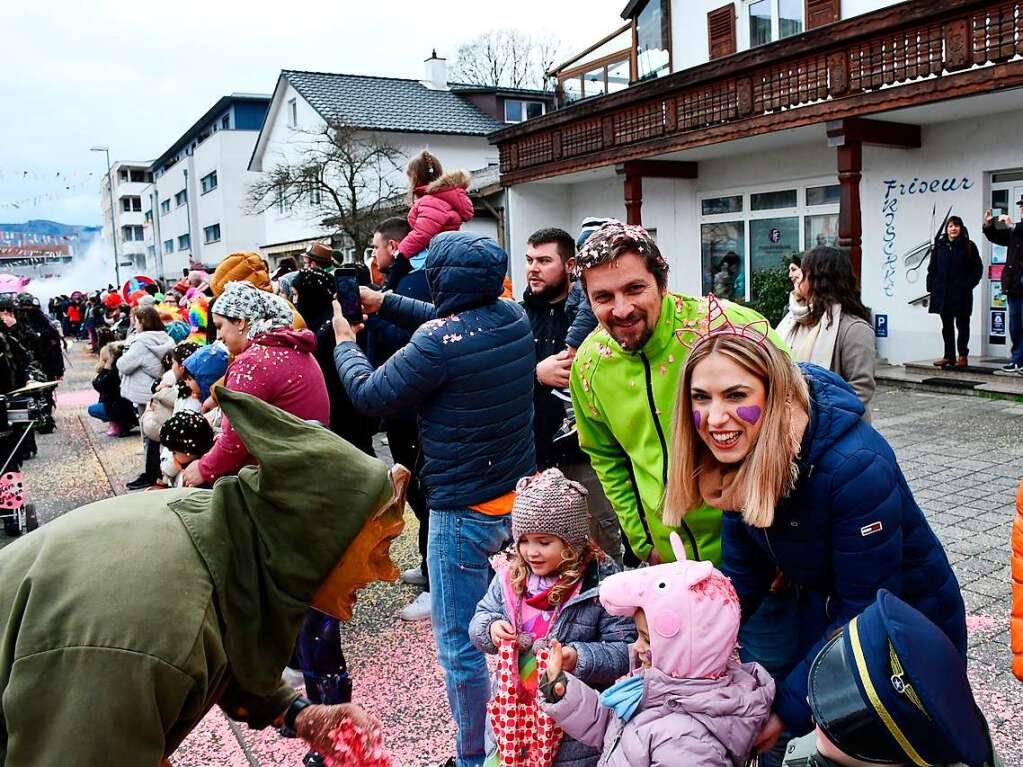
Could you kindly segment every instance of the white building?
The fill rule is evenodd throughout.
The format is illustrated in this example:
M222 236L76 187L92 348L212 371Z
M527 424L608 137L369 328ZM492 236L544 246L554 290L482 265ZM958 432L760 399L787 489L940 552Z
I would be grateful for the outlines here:
M991 247L981 233L983 212L990 208L1016 216L1015 203L1023 194L1023 158L1018 135L1023 119L1023 41L1017 25L1018 5L967 1L768 0L676 2L669 0L632 0L622 13L629 23L559 70L562 109L503 130L491 137L501 152L501 183L508 188L509 253L524 254L526 237L541 226L560 226L574 233L584 215L616 216L650 228L671 265L671 287L693 294L706 293L723 256L733 250L743 263L740 298L755 298L752 275L820 242L845 247L860 270L862 297L874 313L879 355L897 363L941 356L940 319L918 304L925 291L926 249L948 212L962 216L985 261L985 276L975 292L971 355L1007 357L1005 300L999 282L1005 249ZM521 264L512 270L517 291L522 289Z
M497 164L498 154L486 137L490 132L534 114L543 114L553 103L553 94L538 91L470 86L448 83L446 62L435 54L425 62L424 78L420 80L282 70L248 168L256 172L272 172L275 167L297 164L317 133L329 124L340 123L358 130L357 138L386 142L401 155L383 178L404 192L408 189L404 170L407 160L424 148L437 155L446 171L460 168L476 172ZM324 223L325 211L317 196L287 207L282 201L264 212L265 234L260 251L275 265L282 257L299 255L311 241L329 241L336 228ZM476 218L464 228L500 236L501 200L476 205ZM334 237L334 245L346 245Z
M152 180L149 162L117 161L110 168L110 184L105 173L101 180L102 236L105 247L112 248L112 236L116 235L118 257L124 279L132 275L123 272L144 271L146 264L145 257L143 195ZM113 218L111 214L111 205L113 205Z
M177 140L151 164L152 182L143 192L140 224L144 226L147 274L176 278L192 265L204 265L211 270L226 255L234 251L256 250L263 238L262 216L247 214L245 202L247 187L255 176L246 169L270 96L235 93L220 99Z

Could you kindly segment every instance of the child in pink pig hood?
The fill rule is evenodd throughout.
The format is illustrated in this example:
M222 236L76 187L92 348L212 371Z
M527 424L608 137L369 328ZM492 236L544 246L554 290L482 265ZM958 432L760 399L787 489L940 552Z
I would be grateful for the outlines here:
M679 561L612 575L601 583L599 599L609 614L635 617L639 638L632 650L633 672L601 695L560 668L560 663L549 664L547 678L541 688L545 709L570 737L603 750L598 767L640 767L658 765L685 765L689 767L742 767L753 750L753 745L770 714L775 685L767 671L756 663L741 664L734 658L740 617L738 600L730 581L708 562L687 562L682 541L672 532L671 545Z

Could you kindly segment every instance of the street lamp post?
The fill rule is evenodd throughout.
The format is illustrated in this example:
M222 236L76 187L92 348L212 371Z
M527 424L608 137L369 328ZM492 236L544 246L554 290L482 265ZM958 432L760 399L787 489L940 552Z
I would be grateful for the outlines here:
M114 253L116 287L119 291L121 284L119 266L119 257L117 243L117 239L116 222L114 212L114 201L112 187L112 171L109 153L109 147L103 146L95 146L90 148L90 151L100 152L104 152L106 156L107 170L108 192L110 203L110 208L111 230Z

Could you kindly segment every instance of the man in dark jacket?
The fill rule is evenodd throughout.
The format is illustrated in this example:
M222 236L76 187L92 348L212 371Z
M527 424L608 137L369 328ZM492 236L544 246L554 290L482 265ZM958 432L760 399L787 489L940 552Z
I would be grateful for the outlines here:
M525 260L528 285L521 302L532 327L536 357L536 382L534 388L534 430L538 469L557 466L569 477L584 484L589 492L588 499L592 537L606 554L617 560L621 558L621 533L615 513L607 499L593 470L574 437L553 442L555 435L566 419L566 401L555 394L555 389L567 389L572 353L566 349L568 336L579 321L578 311L586 302L572 304L570 298L573 287L570 276L575 260L576 244L571 235L559 228L544 228L533 233L528 239Z
M1017 203L1021 221L1014 224L1007 214L1002 215L995 221L990 210L985 211L983 232L989 241L1007 248L1007 255L1001 278L1001 289L1007 300L1009 333L1011 342L1011 359L1001 370L1008 373L1023 374L1023 196Z
M459 767L481 765L484 757L484 729L489 688L485 657L469 643L468 625L490 581L489 557L503 548L510 539L510 513L516 482L536 468L532 424L535 357L529 323L520 305L500 298L508 264L507 254L490 238L466 232L439 233L431 242L425 268L433 305L395 294L363 290L363 309L414 330L410 342L376 371L355 343L355 335L335 302L335 363L356 408L369 415L389 416L411 406L417 410L424 460L421 476L430 509L428 565L431 580L433 628L450 704L458 730L457 749Z
M429 523L429 509L418 475L421 451L415 409L409 407L385 419L384 424L390 452L394 461L406 467L412 472L408 492L408 500L419 522L418 541L421 564L402 573L402 582L424 588L415 600L400 611L399 618L410 621L430 619L431 607L427 554ZM398 295L426 302L432 301L424 267L428 249L411 259L407 269L394 269L400 243L412 229L404 217L390 217L375 227L372 241L376 266L387 277L384 288ZM368 356L375 369L381 366L411 340L412 332L373 314L366 323L369 346Z

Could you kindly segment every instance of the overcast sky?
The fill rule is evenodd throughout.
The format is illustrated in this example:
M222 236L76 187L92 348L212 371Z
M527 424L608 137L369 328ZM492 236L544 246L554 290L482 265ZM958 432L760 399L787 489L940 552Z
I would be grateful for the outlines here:
M626 0L439 0L412 2L405 0L289 0L272 3L232 0L181 0L165 3L112 0L5 0L0 55L0 223L14 223L40 218L78 224L100 223L98 184L106 165L102 153L89 153L90 145L110 145L112 160L150 160L159 155L220 97L232 92L271 93L281 68L419 78L432 47L452 62L456 44L489 29L512 26L534 34L553 34L563 41L562 59L584 48L621 24L619 14ZM50 194L62 198L10 208L5 204Z

